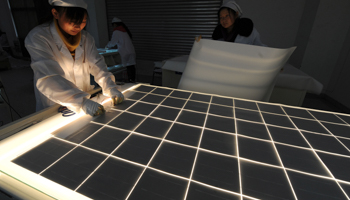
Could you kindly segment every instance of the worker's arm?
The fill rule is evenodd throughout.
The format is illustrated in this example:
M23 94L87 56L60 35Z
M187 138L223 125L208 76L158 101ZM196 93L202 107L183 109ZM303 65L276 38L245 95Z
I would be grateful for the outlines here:
M52 38L47 36L49 34L39 33L43 30L36 31L32 32L26 37L25 44L27 49L31 57L31 66L33 70L37 89L45 96L50 100L56 103L63 105L76 112L79 112L83 102L83 98L89 98L90 94L84 92L78 88L70 81L65 78L65 72L56 60L53 48L57 48L56 46L52 47Z
M114 75L108 71L106 64L102 55L99 54L95 45L94 40L90 34L87 34L87 39L89 44L86 48L86 57L90 67L90 72L94 77L95 81L100 85L103 91L103 94L112 98L112 99L115 104L120 103L124 100L124 96L123 95L117 88Z
M112 35L112 38L111 39L107 44L105 48L108 49L114 47L118 44L119 40L117 32L118 31L114 31Z

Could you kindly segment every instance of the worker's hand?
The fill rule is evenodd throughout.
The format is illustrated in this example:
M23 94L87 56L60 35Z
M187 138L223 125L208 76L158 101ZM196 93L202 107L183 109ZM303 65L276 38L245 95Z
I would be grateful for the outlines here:
M110 93L112 99L113 105L116 105L120 103L124 100L124 95L116 88L111 88Z
M82 108L85 113L90 115L93 116L101 115L101 114L105 113L105 111L104 107L100 104L89 99L84 99L83 101Z
M198 42L201 40L202 36L200 35L196 37L195 36L195 40Z

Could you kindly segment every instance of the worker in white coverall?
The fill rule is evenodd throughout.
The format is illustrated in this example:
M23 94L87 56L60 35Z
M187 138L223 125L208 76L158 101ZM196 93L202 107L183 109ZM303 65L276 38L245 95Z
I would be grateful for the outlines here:
M218 24L214 31L213 30L212 39L230 42L245 44L261 46L267 46L261 42L260 36L259 32L255 29L254 24L252 20L248 18L243 18L241 17L243 13L239 5L233 0L224 0L222 5L219 9L218 14Z
M117 48L119 53L121 57L122 65L127 68L127 72L130 83L135 81L136 72L135 68L136 60L136 56L134 47L131 38L132 40L132 35L127 26L123 23L121 19L115 17L112 19L113 33L111 39L108 43L105 48L108 49L113 48Z
M104 113L104 109L102 105L94 101L90 100L90 94L86 93L94 88L90 83L90 74L94 76L95 81L101 86L104 95L111 97L114 104L122 102L124 98L123 94L117 89L114 76L108 70L103 58L96 49L93 37L83 29L86 25L88 16L87 9L87 4L82 0L47 0L51 6L52 20L51 20L32 29L25 39L25 45L31 57L31 66L34 72L34 82L36 101L36 110L38 111L57 103L67 107L69 109L79 113L82 109L87 114L92 116Z

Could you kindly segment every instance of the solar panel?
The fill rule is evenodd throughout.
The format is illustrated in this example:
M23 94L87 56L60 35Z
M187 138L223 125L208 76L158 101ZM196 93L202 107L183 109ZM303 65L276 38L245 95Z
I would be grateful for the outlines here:
M343 114L233 98L141 84L124 94L127 100L121 104L114 107L104 115L96 118L80 129L70 134L61 134L59 129L47 140L12 160L16 164L39 176L54 182L75 192L94 199L223 199L350 199L350 116ZM75 120L72 125L82 123Z

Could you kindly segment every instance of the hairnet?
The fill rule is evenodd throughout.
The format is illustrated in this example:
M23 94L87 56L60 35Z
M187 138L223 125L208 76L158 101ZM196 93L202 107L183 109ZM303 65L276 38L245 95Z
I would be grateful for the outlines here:
M78 7L82 8L87 9L87 4L83 1L85 0L48 0L49 4L53 6L68 7Z
M230 8L235 11L236 11L239 17L242 16L243 13L241 9L237 3L233 0L226 0L226 1L224 0L224 1L221 7L219 8L227 7L225 8Z
M112 20L112 23L122 22L122 20L116 17L115 16Z

